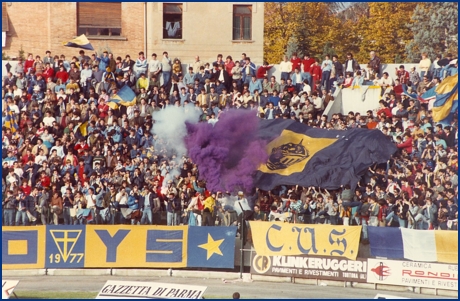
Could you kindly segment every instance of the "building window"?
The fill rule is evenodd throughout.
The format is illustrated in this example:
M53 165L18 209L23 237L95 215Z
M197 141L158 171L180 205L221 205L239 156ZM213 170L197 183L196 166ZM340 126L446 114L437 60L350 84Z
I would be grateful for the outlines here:
M182 39L182 16L183 8L182 4L174 3L163 3L163 39Z
M233 5L233 40L252 40L252 5Z
M77 4L77 35L84 34L88 36L121 36L121 10L122 2L93 2L89 3L85 2L81 2Z

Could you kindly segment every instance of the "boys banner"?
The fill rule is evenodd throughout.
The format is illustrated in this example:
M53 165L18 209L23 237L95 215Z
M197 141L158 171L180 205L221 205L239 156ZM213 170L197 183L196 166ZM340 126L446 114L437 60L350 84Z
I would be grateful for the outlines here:
M381 227L368 227L368 233L371 252L371 256L378 257L382 257L390 259L407 259L416 261L431 262L458 263L458 235L457 231L432 231L408 229L403 228Z
M358 254L359 242L361 231L361 226L355 226L351 227L347 226L325 225L290 224L279 222L271 222L251 221L250 226L255 250L258 255L265 256L308 255L314 255L324 257L337 256L346 258L356 260Z
M234 268L234 260L236 227L199 227L177 226L138 226L122 225L118 226L96 225L87 225L83 226L48 226L26 227L2 227L2 269L51 268L95 268L134 267L155 268L162 267L171 268L192 267L215 268Z
M381 259L368 259L367 282L381 284L400 285L412 287L420 287L453 290L458 290L458 265L443 264L411 261L400 261Z

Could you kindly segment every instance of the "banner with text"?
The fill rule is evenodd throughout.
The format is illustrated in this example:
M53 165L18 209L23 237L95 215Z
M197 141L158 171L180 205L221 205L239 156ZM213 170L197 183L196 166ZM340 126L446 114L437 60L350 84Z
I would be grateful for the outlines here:
M450 290L458 290L458 265L433 263L410 261L400 261L381 259L368 259L367 272L367 282L370 283L398 285L402 286L432 288Z
M2 269L49 268L107 268L118 267L169 268L192 267L215 268L234 268L234 260L236 227L199 227L177 226L141 226L119 225L115 226L99 225L83 225L79 226L48 226L26 227L2 227Z
M367 259L361 259L353 260L337 257L323 257L302 255L298 256L261 256L253 253L251 268L251 274L270 276L275 276L299 278L312 279L331 280L357 282L367 282Z
M277 222L271 222L251 221L250 226L255 250L258 255L271 256L304 255L314 255L324 257L344 257L349 259L356 260L358 252L361 230L361 226L356 226L318 225L292 224Z
M95 299L202 299L203 295L207 288L206 286L185 285L173 283L140 282L130 281L116 281L108 280Z

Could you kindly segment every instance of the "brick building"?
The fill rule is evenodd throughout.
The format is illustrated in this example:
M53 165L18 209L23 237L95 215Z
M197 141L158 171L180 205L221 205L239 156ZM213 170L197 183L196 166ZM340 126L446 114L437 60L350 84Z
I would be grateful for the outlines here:
M153 2L43 2L2 2L2 11L3 52L12 58L17 57L20 47L26 52L43 57L48 49L55 55L65 54L67 58L78 54L78 50L62 46L63 43L81 34L86 34L95 50L100 53L105 50L113 52L115 57L130 54L134 60L139 51L144 51L149 59L153 51L160 55L164 51L168 51L171 58L179 57L183 63L193 62L195 56L199 54L202 61L211 62L215 60L217 54L232 55L234 59L239 59L243 51L257 64L261 64L263 59L263 40L264 4L253 2L240 3L196 2L173 3Z

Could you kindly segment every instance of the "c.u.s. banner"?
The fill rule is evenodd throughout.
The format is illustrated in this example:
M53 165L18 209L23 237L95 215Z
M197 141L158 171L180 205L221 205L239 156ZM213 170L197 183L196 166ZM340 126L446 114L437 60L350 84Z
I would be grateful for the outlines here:
M250 225L255 250L258 255L265 256L310 255L326 257L330 256L339 257L344 257L349 259L356 260L358 253L360 235L362 226L355 226L351 227L345 226L325 225L291 224L279 222L268 222L252 221Z
M236 227L199 227L177 226L118 226L86 225L84 226L49 226L27 227L2 227L2 269L61 268L111 268L120 267L169 268L200 267L211 268L234 268L234 262Z

